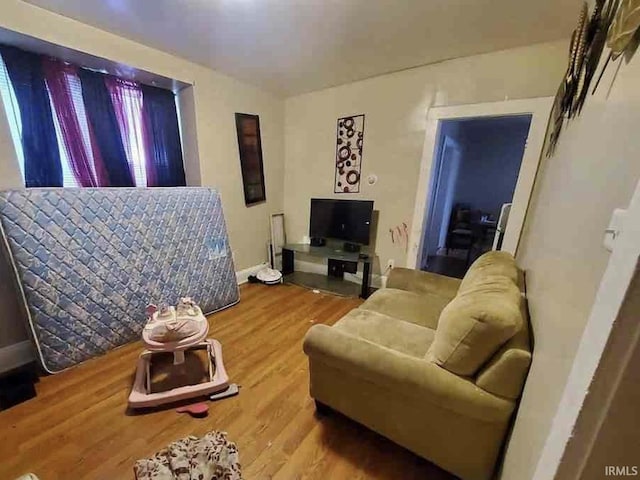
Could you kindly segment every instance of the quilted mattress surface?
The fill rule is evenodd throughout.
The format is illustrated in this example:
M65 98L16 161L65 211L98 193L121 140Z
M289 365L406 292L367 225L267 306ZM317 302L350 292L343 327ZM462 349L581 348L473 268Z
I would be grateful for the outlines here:
M55 373L139 338L145 322L145 307L148 303L175 304L180 296L190 296L208 313L233 305L240 298L220 198L215 190L204 188L114 188L110 189L33 189L0 192L0 218L4 243L8 249L32 336L43 366L49 373Z

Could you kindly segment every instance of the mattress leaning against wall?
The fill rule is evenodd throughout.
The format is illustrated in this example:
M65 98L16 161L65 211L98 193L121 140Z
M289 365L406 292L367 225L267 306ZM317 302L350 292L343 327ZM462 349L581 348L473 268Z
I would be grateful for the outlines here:
M207 314L238 303L239 293L219 194L211 188L175 188L33 189L0 192L0 219L3 241L8 250L24 305L29 329L44 369L50 373L55 373L139 338L145 322L145 307L148 303L175 304L179 296L192 296Z

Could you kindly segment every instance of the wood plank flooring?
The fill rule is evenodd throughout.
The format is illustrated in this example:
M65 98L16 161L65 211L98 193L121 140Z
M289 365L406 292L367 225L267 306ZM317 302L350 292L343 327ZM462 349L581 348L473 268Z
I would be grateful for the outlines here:
M126 406L137 356L142 347L138 341L57 375L43 378L37 386L37 398L0 413L0 479L10 480L27 472L37 473L41 480L76 479L133 479L132 467L136 459L149 456L172 441L188 435L201 435L211 430L227 431L230 439L238 444L244 479L415 479L450 480L454 478L433 465L337 413L316 418L313 402L308 393L308 368L301 344L305 333L313 323L333 323L350 310L360 304L360 300L320 294L295 286L243 285L241 289L241 303L211 316L211 336L220 340L223 346L225 365L232 380L242 386L238 396L210 404L209 417L194 419L177 413L172 409L144 414L130 414Z

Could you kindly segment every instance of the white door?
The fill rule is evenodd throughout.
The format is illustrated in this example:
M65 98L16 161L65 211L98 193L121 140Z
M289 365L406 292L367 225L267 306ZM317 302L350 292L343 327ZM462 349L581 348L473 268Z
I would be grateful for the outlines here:
M432 195L431 208L427 215L427 227L423 244L421 265L425 266L428 257L436 254L439 247L444 246L452 207L455 182L460 164L461 153L458 144L447 135L444 139L439 160L438 170L432 189Z

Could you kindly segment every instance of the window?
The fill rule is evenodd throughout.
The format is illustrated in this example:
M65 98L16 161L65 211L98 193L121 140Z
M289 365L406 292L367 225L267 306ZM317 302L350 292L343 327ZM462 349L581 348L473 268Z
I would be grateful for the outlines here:
M179 186L185 184L175 97L171 91L146 86L116 77L87 71L59 60L0 45L0 92L23 178L27 186L61 186L66 187L101 186ZM58 164L54 149L49 155L36 155L38 139L42 137L41 130L24 132L41 120L53 124L49 136L56 145L60 163L56 174L44 180L30 181L30 174L42 163ZM33 106L44 96L38 97L36 88L25 84L39 82L41 89L44 82L52 119L47 120L48 114L35 118L29 117L29 125L24 126L20 108L28 108L27 113L48 111L48 107L37 111L43 104ZM24 64L33 68L24 75L17 76L23 66L20 62L23 57L29 61ZM16 85L23 91L33 88L27 95L16 95ZM169 119L161 123L156 118ZM14 85L15 78L22 82Z
M15 147L22 176L24 180L24 158L21 140L21 128L20 113L15 93L8 76L8 73L2 57L0 55L0 92L7 118L13 143Z
M115 98L120 106L115 111L119 126L122 140L126 153L128 162L133 171L136 185L147 185L146 165L145 164L146 153L143 134L143 102L142 91L135 83L121 80L111 77L112 81L108 84L111 95Z

